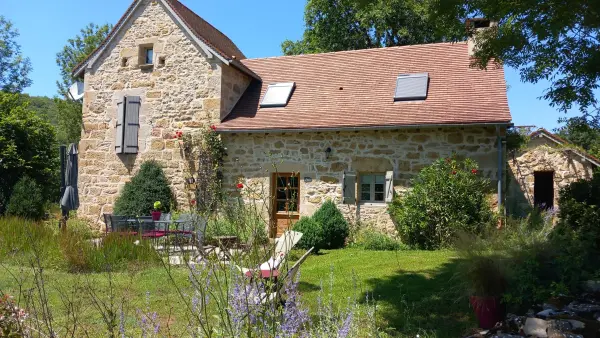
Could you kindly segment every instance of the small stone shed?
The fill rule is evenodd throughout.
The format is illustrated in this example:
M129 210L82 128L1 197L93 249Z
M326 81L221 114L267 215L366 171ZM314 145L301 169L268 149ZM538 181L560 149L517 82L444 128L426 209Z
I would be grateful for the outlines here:
M179 130L189 135L214 124L228 150L223 169L224 186L234 192L237 182L265 188L261 204L270 222L270 235L276 236L301 216L310 215L327 199L334 200L349 220L370 223L386 231L395 229L386 209L394 194L409 187L411 179L425 166L440 158L454 154L475 159L480 165L480 172L499 186L498 200L502 200L505 152L502 140L511 121L503 68L494 66L482 71L471 67L472 42L442 43L283 57L248 59L232 40L177 0L135 0L99 48L73 71L84 82L83 115L84 128L80 145L80 215L99 222L103 213L112 213L114 202L123 186L136 172L143 161L151 159L162 162L181 206L187 204L186 165L174 136Z
M572 145L567 141L545 129L538 129L530 134L525 149L508 153L509 175L507 179L508 184L507 199L507 213L515 215L522 215L529 211L534 205L543 208L559 208L558 201L560 189L579 179L590 179L595 169L600 166L600 160L588 154Z

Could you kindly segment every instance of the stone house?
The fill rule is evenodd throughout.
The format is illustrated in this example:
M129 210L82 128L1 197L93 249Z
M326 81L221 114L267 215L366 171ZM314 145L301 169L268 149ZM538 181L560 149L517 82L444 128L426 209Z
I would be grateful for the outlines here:
M436 159L454 154L475 159L480 165L480 172L499 186L498 200L502 201L505 152L502 140L511 119L507 101L504 73L502 67L491 67L485 71L470 67L472 42L432 44L248 60L230 39L176 0L135 0L100 47L73 71L84 82L83 115L84 128L80 145L80 215L100 222L102 213L110 213L120 190L145 160L154 159L162 162L179 201L186 201L185 164L174 136L177 131L188 133L215 125L228 149L223 170L225 187L234 188L237 182L266 187L264 206L271 223L271 235L279 234L291 222L303 215L309 215L327 199L334 200L349 219L373 224L383 229L394 230L386 206L394 194L409 186L410 179L424 167Z
M560 189L577 180L591 178L595 169L600 166L600 160L579 149L560 137L542 128L529 134L529 139L524 149L509 152L508 157L509 170L507 181L507 212L516 215L524 215L534 206L545 208L559 208L558 200Z

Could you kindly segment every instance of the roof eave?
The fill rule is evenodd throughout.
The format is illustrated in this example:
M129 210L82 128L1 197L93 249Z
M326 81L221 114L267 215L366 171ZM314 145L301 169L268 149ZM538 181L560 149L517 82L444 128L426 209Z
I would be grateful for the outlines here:
M530 137L543 136L552 141L560 145L570 145L571 143L556 135L543 128L542 128L530 134ZM576 149L570 149L575 153L596 166L600 168L600 160L595 157L584 152L582 152Z
M128 9L124 17L121 18L107 39L102 43L100 47L90 54L90 56L75 68L71 74L75 77L80 77L85 70L92 67L106 48L116 37L125 24L131 17L135 11L142 2L141 0L134 0L134 2ZM165 0L159 0L162 4L177 21L185 31L192 39L205 53L209 59L215 56L222 62L227 65L231 64L232 60L226 58L218 51L208 45L198 38L186 23ZM252 76L256 76L256 74L247 74Z
M238 133L274 133L297 132L325 132L348 131L359 131L382 130L407 129L422 128L460 127L471 126L494 127L509 126L513 124L509 121L498 121L496 122L485 122L463 123L419 124L386 125L368 126L354 126L332 127L299 128L268 128L246 129L230 129L219 127L217 127L217 132L225 134Z

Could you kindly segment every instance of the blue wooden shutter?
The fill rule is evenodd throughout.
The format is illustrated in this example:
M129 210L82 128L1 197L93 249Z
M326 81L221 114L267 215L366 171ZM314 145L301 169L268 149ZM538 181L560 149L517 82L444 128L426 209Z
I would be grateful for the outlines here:
M352 172L344 172L343 181L343 204L356 204L356 174Z
M394 182L393 178L394 174L393 171L387 171L385 177L385 202L388 203L392 202L394 195Z
M129 154L134 154L138 153L138 143L139 121L139 115L141 102L140 97L134 96L128 96L126 99L125 126L124 124L125 131L124 134L124 153Z
M125 110L125 97L121 102L117 103L117 117L115 137L115 152L118 154L122 154L124 149L123 145L124 135Z

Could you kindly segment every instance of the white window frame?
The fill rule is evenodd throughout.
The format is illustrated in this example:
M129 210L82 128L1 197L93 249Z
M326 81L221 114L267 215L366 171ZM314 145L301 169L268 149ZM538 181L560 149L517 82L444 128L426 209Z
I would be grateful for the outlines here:
M362 204L386 204L386 192L385 190L386 186L385 182L386 174L385 172L363 172L358 174L358 202ZM370 185L370 199L365 201L362 197L363 187L362 188L363 182L363 178L366 176L373 176L373 181ZM383 178L383 191L381 192L383 195L383 200L375 200L375 193L376 179L377 175Z

